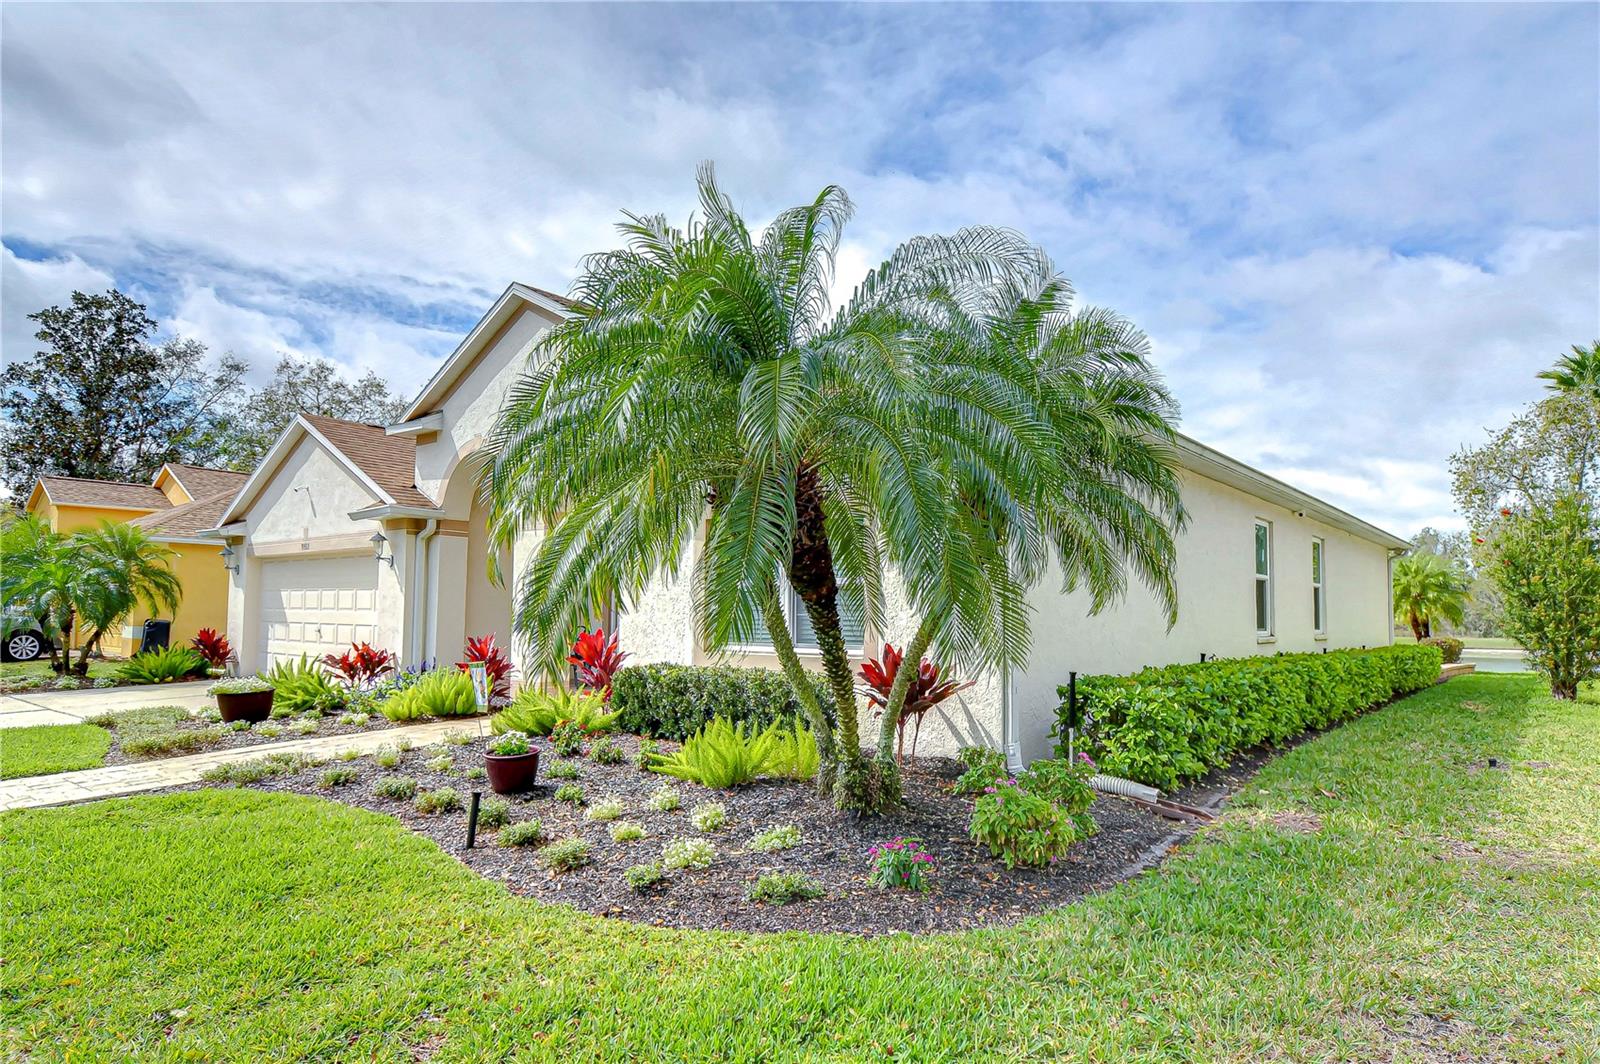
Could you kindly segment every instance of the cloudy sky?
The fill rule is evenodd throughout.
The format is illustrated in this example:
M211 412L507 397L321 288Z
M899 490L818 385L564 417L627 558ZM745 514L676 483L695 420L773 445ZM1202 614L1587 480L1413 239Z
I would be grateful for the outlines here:
M1539 394L1533 374L1572 344L1600 337L1600 6L1067 6L50 6L8 3L3 8L2 200L4 356L32 351L27 313L83 290L116 285L146 301L170 329L249 357L263 374L281 352L324 355L413 391L511 279L563 290L581 254L611 246L620 208L688 217L694 164L708 158L752 221L839 182L858 204L840 265L851 282L906 236L979 222L1016 226L1042 244L1087 301L1116 307L1144 327L1183 407L1183 428L1199 439L1405 535L1426 524L1455 527L1443 459Z

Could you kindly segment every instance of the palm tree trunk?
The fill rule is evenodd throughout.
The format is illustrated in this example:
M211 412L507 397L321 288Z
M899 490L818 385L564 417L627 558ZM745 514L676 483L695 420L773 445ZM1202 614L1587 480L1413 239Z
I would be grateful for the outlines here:
M1409 611L1408 620L1413 631L1415 639L1419 642L1425 637L1423 628L1422 621L1414 608Z
M907 695L912 681L916 676L923 657L931 643L933 631L931 624L924 620L906 648L890 689L883 715L877 747L877 756L880 761L891 760L895 734L900 728Z
M826 794L832 792L837 772L837 753L833 733L808 674L795 651L775 583L769 586L767 598L763 606L763 615L780 667L810 719L812 731L819 755L818 790Z

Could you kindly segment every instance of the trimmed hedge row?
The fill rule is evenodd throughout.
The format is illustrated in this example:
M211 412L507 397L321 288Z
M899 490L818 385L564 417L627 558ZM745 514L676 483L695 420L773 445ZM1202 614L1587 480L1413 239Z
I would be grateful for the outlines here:
M612 679L611 709L619 713L618 724L622 731L682 741L714 717L724 717L735 723L750 722L761 729L774 722L809 721L782 672L758 668L658 664L623 667ZM824 677L816 674L813 681L823 707L830 705Z
M1240 658L1149 668L1129 676L1094 676L1077 680L1078 709L1089 713L1088 744L1101 770L1166 790L1227 762L1233 753L1263 743L1277 744L1309 729L1326 727L1435 683L1443 658L1436 646L1397 645L1365 651L1353 650ZM1063 698L1057 731L1064 736L1068 711L1066 686L1057 690Z

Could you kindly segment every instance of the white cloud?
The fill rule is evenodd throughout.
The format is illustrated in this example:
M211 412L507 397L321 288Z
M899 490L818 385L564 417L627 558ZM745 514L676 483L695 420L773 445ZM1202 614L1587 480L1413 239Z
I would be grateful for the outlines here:
M33 336L38 324L27 319L28 315L43 308L68 302L73 291L102 292L114 286L114 280L109 274L86 263L75 256L37 260L20 258L9 248L0 248L3 259L3 271L0 275L0 294L3 298L3 335L0 339L4 362L8 364L30 357L39 346Z

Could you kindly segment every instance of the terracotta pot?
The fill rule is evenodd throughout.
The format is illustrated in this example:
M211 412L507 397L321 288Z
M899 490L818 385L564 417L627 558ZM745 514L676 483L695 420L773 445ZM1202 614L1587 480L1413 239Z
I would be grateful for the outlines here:
M219 693L215 696L223 723L239 720L257 723L267 720L271 712L275 691L269 689L264 691L233 693Z
M491 789L498 794L512 794L525 792L533 787L537 771L539 751L533 750L525 754L500 756L486 753L484 757L487 776Z

